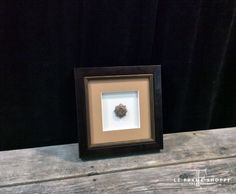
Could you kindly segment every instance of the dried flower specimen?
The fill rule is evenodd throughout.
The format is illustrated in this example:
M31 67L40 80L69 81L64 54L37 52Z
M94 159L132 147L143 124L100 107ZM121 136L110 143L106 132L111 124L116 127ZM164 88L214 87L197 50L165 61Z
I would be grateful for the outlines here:
M116 116L120 118L124 118L122 117L126 116L127 110L126 105L120 104L116 106L114 111Z

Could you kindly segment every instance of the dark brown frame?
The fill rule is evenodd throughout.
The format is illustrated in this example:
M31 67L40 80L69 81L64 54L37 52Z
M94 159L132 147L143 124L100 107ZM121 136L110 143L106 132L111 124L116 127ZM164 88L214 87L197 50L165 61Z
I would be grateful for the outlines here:
M145 150L150 151L154 150L158 151L163 148L163 138L162 115L162 108L161 85L161 65L147 65L145 66L124 66L108 67L86 68L76 68L74 69L77 112L78 131L79 139L79 154L81 158L89 157L104 156L119 153L128 153L136 151L143 151ZM117 79L128 78L143 77L149 77L150 81L150 103L154 105L150 107L151 113L152 139L143 141L133 141L118 143L108 143L95 146L90 146L89 117L87 97L87 84L89 80L94 79ZM80 106L81 104L86 106Z

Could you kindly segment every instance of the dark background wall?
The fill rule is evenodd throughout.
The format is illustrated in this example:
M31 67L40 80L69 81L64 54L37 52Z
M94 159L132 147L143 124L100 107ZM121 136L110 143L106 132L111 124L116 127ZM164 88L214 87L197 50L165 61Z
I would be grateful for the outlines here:
M203 129L236 126L236 31L236 0L158 0L145 0L88 0L42 0L32 1L28 0L14 1L2 0L0 4L0 128L0 150L77 142L73 72L73 68L79 66L103 66L128 65L162 64L164 131L166 133Z

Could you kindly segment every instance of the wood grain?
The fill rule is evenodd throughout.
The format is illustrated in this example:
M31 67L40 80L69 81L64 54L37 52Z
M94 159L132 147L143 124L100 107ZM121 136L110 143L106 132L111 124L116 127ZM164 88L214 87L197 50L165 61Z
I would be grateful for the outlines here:
M226 194L235 193L236 189L236 158L232 158L230 159L220 159L194 163L182 164L152 168L120 172L84 177L53 181L31 184L2 188L0 190L0 194L11 194L15 193L19 194L24 193L48 193L52 194L79 193L81 194L86 193L110 194L111 193L117 194L132 193L175 193L179 194L190 193L192 194L197 193L215 193ZM183 182L184 177L194 178L195 174L194 169L207 169L206 178L225 178L226 181L219 183L214 182L210 184L203 183L198 186L187 183L180 183L176 181L181 177Z
M35 183L42 183L46 181L67 180L74 178L83 178L90 177L94 175L107 175L110 173L114 173L144 169L166 166L172 166L183 163L191 163L201 161L208 161L223 158L232 158L236 156L236 128L226 128L222 129L210 130L205 131L189 132L174 134L168 134L164 136L164 149L161 153L157 153L138 155L133 155L122 157L102 159L90 161L83 161L78 158L78 145L76 144L65 145L45 147L29 149L9 151L0 152L0 186L5 188L9 186L20 185Z

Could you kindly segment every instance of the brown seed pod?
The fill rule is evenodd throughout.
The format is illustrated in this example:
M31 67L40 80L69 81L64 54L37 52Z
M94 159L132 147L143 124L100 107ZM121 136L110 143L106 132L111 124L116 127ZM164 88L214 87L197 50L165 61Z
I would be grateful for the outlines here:
M125 116L126 116L127 110L126 105L120 104L116 106L114 111L117 117L122 118Z

